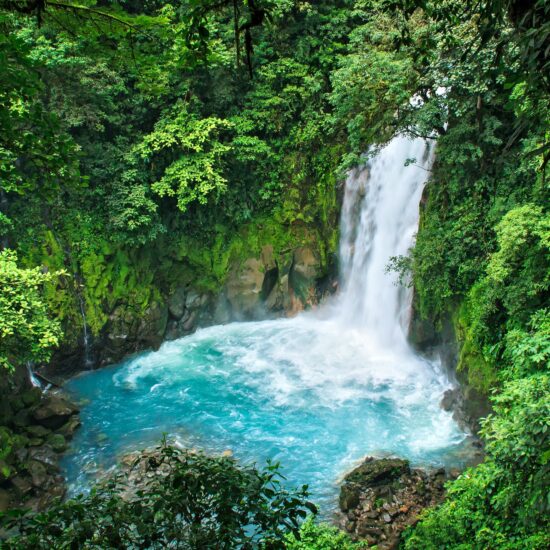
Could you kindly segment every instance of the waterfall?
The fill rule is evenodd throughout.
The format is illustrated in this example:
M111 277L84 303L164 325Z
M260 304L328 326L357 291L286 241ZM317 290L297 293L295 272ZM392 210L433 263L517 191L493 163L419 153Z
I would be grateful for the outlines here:
M90 339L87 322L85 310L84 301L80 292L77 292L79 302L80 310L83 322L83 336L84 358L84 366L87 368L91 368L93 365L93 360L91 356L90 349Z
M397 275L386 270L391 257L406 255L413 244L418 222L419 204L423 188L434 155L424 140L397 136L368 163L351 171L347 177L341 217L340 261L342 285L342 291L337 304L337 315L342 322L364 329L376 337L379 343L394 348L405 348L412 295L410 289L397 285Z
M40 381L37 376L36 376L31 362L27 362L27 369L29 380L32 386L37 387L42 389L42 385Z
M110 466L120 451L154 444L159 433L168 433L185 448L199 448L216 453L230 448L239 459L261 462L268 457L283 462L289 485L308 483L314 500L330 509L337 496L337 480L366 454L392 453L410 460L412 464L459 465L463 459L459 448L465 437L448 413L439 407L440 398L451 383L437 360L418 356L407 343L406 333L411 303L411 290L396 284L396 275L385 271L391 257L409 253L417 228L419 203L433 155L423 141L397 136L364 166L351 171L347 177L341 220L341 290L331 303L294 317L254 322L232 323L201 329L189 336L163 344L158 351L135 356L117 367L95 370L71 380L68 388L90 403L82 411L83 429L76 434L78 450L67 459L67 475L74 493L86 485L88 472L99 464ZM107 434L108 442L97 445L97 431Z

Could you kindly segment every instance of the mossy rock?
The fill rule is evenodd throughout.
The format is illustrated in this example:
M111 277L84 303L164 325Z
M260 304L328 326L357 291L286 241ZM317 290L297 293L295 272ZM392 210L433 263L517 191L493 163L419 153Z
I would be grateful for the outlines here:
M0 401L0 424L4 425L6 424L10 424L13 418L14 413L10 404L5 398Z
M23 401L20 396L14 396L14 397L10 399L10 404L11 408L15 413L20 411L25 408L25 405Z
M49 429L39 425L33 425L26 427L25 430L31 437L35 437L42 438L47 436L52 432Z
M401 475L410 473L409 462L403 459L393 458L375 459L369 456L362 464L346 475L341 489L339 501L340 507L342 511L347 511L358 506L361 493L367 489L373 487L379 487L385 485L390 485L396 481Z
M47 438L47 442L55 452L60 453L66 450L67 446L67 443L64 436L58 433L52 434Z
M42 391L37 387L33 387L25 392L21 395L21 399L26 407L31 407L39 403L42 397Z
M16 414L13 419L13 423L16 427L20 428L24 428L32 424L31 412L27 409L21 409Z

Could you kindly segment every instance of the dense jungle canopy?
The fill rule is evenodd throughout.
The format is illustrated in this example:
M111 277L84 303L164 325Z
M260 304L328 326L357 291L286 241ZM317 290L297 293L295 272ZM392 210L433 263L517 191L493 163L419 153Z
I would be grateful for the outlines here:
M440 329L450 323L459 345L458 373L463 382L491 399L493 411L482 423L487 458L449 485L445 503L428 511L404 536L404 549L543 549L549 546L550 410L550 268L549 166L550 150L550 3L544 0L172 0L0 1L0 376L6 379L27 362L48 362L59 349L73 347L82 334L82 306L91 335L99 338L115 308L123 303L136 319L179 282L188 281L214 294L224 283L231 262L270 241L277 255L297 243L314 242L327 272L335 263L341 184L347 170L399 133L436 142L436 158L422 199L419 231L410 256L394 258L391 267L413 282L417 315ZM6 548L51 548L163 547L138 517L144 509L123 509L115 495L98 493L82 503L71 501L29 523ZM296 527L310 504L287 495L285 505L301 510L283 527L266 510L256 512L267 537L246 542L246 529L224 531L222 548L352 548L354 544L339 532L306 521L299 542ZM81 506L89 506L97 522L134 522L143 539L130 529L118 543L106 527L96 539L75 527L82 521ZM213 465L243 490L248 474L231 461ZM6 480L15 436L5 429L1 434L0 460ZM207 547L186 538L179 548ZM158 521L165 537L169 521ZM259 490L242 498L263 498Z

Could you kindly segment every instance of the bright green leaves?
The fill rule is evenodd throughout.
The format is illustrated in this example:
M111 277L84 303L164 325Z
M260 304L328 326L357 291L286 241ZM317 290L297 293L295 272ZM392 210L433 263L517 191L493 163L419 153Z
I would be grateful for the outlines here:
M42 284L53 280L56 275L42 272L40 268L28 269L22 269L17 266L17 257L14 251L7 249L0 252L0 368L12 370L16 364L20 364L30 361L47 361L50 357L52 348L58 345L61 334L59 323L48 318L48 311L41 294Z
M300 539L293 535L286 536L286 550L367 550L370 546L365 542L354 542L346 533L327 523L317 524L313 518L308 518L300 528Z
M232 127L228 121L214 117L201 119L189 113L184 105L180 103L165 117L156 124L153 132L144 137L143 142L134 149L134 155L149 166L155 174L155 163L164 161L166 165L159 173L160 177L151 183L151 189L160 196L176 197L178 208L184 213L192 202L204 204L212 197L218 197L226 190L227 180L224 174L224 160L231 148L229 144L223 142L223 135Z
M338 68L331 73L332 91L330 95L330 101L334 109L334 118L338 125L345 125L350 148L355 155L364 153L371 144L384 142L393 137L397 129L400 111L408 102L415 89L418 78L410 58L393 48L392 37L396 31L396 23L391 17L375 8L361 13L365 23L354 29L350 38L350 43L345 54L339 57Z
M488 364L499 364L502 360L502 353L509 361L508 366L517 374L527 375L532 368L540 364L548 352L548 320L543 308L547 306L547 297L550 286L550 220L540 207L533 204L526 204L512 210L506 214L496 228L498 249L490 256L486 271L486 276L473 286L462 309L466 312L465 321L467 328L464 348L474 348L480 351Z

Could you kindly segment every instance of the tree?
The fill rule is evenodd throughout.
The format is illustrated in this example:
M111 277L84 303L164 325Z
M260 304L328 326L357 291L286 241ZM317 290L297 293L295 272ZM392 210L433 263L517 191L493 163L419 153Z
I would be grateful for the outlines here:
M163 442L154 452L143 452L135 461L130 471L119 475L97 485L88 496L81 496L53 506L47 511L38 515L13 513L3 519L6 528L17 527L20 534L7 541L2 548L11 549L89 548L206 549L226 550L285 549L284 539L287 534L293 534L299 538L299 526L308 513L316 513L316 509L307 499L307 486L297 490L286 490L282 485L279 464L268 464L264 470L253 466L240 466L232 457L214 457L199 453L184 451ZM142 472L143 478L137 485L135 480L127 481L132 471Z
M58 322L49 318L46 305L40 293L43 284L52 280L59 274L43 273L39 267L31 269L22 269L17 266L17 256L14 251L7 249L0 252L0 367L12 371L16 365L25 363L29 361L46 361L50 359L52 348L57 345L61 336L60 326Z

